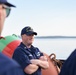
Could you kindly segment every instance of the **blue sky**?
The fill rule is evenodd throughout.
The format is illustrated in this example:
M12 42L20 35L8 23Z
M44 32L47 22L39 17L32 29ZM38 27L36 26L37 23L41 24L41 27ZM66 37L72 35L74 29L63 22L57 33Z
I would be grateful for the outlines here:
M38 36L46 36L50 35L52 36L56 35L67 36L76 36L76 0L8 0L9 2L14 4L15 6L16 4L16 8L12 8L10 16L6 19L4 28L2 34L4 36L11 35L13 34L20 35L20 32L23 27L27 26L31 26L34 30L35 31L38 33Z

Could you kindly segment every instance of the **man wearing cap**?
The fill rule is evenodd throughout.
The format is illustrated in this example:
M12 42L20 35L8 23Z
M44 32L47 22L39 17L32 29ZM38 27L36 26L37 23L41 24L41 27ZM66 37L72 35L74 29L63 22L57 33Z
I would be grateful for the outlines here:
M0 75L24 75L24 73L22 69L19 64L15 61L9 58L1 53L0 54ZM9 16L11 8L9 7L16 7L8 2L6 1L8 0L0 0L0 39L4 37L1 37L1 32L2 32L5 19L5 18Z
M34 75L41 75L41 67L43 69L47 69L49 66L46 56L45 57L41 51L40 53L40 51L36 46L35 48L32 44L34 40L34 35L37 35L37 33L33 31L33 29L29 26L27 26L23 28L21 32L21 34L22 42L20 44L15 50L12 58L16 60L21 66L22 67L25 74L26 75L31 75L29 74Z

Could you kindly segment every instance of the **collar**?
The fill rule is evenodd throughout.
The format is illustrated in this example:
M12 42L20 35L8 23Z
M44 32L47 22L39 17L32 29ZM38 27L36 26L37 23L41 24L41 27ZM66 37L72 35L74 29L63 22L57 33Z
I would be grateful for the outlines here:
M21 42L20 46L26 49L34 49L36 48L32 45L31 44L31 48L27 48L26 45L25 45Z

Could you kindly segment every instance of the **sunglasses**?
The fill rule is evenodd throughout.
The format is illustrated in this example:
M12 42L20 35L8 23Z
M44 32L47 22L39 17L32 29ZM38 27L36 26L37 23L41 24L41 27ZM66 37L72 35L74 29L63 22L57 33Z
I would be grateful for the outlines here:
M11 9L11 8L7 6L3 6L2 8L6 10L6 17L8 17L10 13Z

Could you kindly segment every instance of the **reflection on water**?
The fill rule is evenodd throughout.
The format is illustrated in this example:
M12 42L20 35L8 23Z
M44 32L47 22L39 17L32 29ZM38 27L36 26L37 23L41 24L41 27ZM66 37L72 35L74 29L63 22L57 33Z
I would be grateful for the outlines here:
M44 39L40 38L42 39L35 38L33 45L37 47L42 51L48 54L49 56L51 53L55 53L58 59L66 59L70 54L76 47L76 38L47 38L49 39L42 38Z

